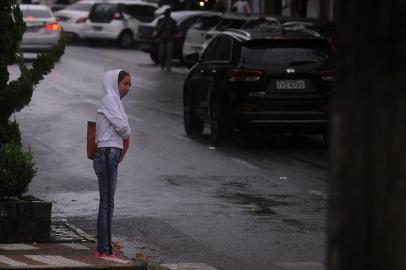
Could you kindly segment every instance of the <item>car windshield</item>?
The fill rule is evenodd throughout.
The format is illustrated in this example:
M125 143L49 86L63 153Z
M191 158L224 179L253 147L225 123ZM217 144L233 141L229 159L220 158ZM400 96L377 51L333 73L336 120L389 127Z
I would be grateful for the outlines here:
M93 4L91 3L76 3L74 4L73 4L67 7L66 10L72 10L83 11L87 11L89 12L92 7Z
M241 63L245 64L262 65L266 65L287 66L285 65L295 66L304 64L321 63L332 58L332 51L327 41L323 40L256 40L252 42L248 42L242 47L241 54Z
M30 18L28 19L36 18L52 18L52 14L48 10L44 9L32 9L26 8L28 9L21 9L23 16L25 19Z

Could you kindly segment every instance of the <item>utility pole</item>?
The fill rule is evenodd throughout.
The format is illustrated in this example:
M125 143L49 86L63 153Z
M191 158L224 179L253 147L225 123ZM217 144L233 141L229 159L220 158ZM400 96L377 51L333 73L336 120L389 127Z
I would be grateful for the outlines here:
M328 258L329 270L406 270L406 77L406 36L403 32L404 19L406 18L406 0L373 1L369 0L341 0L336 4L337 38L336 65L337 80L332 105L331 176L329 218L329 243Z

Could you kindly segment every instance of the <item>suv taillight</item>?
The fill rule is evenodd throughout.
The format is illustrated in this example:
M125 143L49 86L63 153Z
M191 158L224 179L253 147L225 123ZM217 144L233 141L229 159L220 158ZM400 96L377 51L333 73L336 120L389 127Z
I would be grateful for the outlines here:
M47 31L59 31L60 29L60 25L57 23L49 23L45 25L46 32Z
M259 70L243 69L232 69L228 71L227 75L229 79L229 81L234 82L252 82L259 81L263 74L263 71Z
M123 18L123 16L121 12L115 12L113 15L113 19L116 20L122 20Z
M334 81L335 77L335 76L332 70L320 70L319 73L320 76L323 81L330 82Z

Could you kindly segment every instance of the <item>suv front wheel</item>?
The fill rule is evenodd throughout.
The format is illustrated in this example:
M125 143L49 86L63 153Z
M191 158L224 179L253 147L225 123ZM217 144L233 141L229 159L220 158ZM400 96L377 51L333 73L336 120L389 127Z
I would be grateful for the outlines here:
M211 132L211 138L212 142L216 145L220 145L224 139L229 133L230 129L227 122L222 108L219 102L216 98L212 98L210 103L209 106L209 121Z
M186 94L184 102L184 128L187 135L190 136L201 134L204 128L204 122L199 119L195 114L192 100L188 93Z
M123 48L130 48L132 46L133 42L133 35L131 31L126 30L121 33L118 39L118 45Z

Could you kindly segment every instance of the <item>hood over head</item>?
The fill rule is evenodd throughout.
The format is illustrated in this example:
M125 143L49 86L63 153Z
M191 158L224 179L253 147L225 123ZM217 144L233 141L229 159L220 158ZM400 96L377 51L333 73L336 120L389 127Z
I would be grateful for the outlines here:
M105 73L103 81L103 88L105 92L107 95L111 95L120 99L120 96L118 88L118 76L121 69L117 69L115 70L109 71Z

